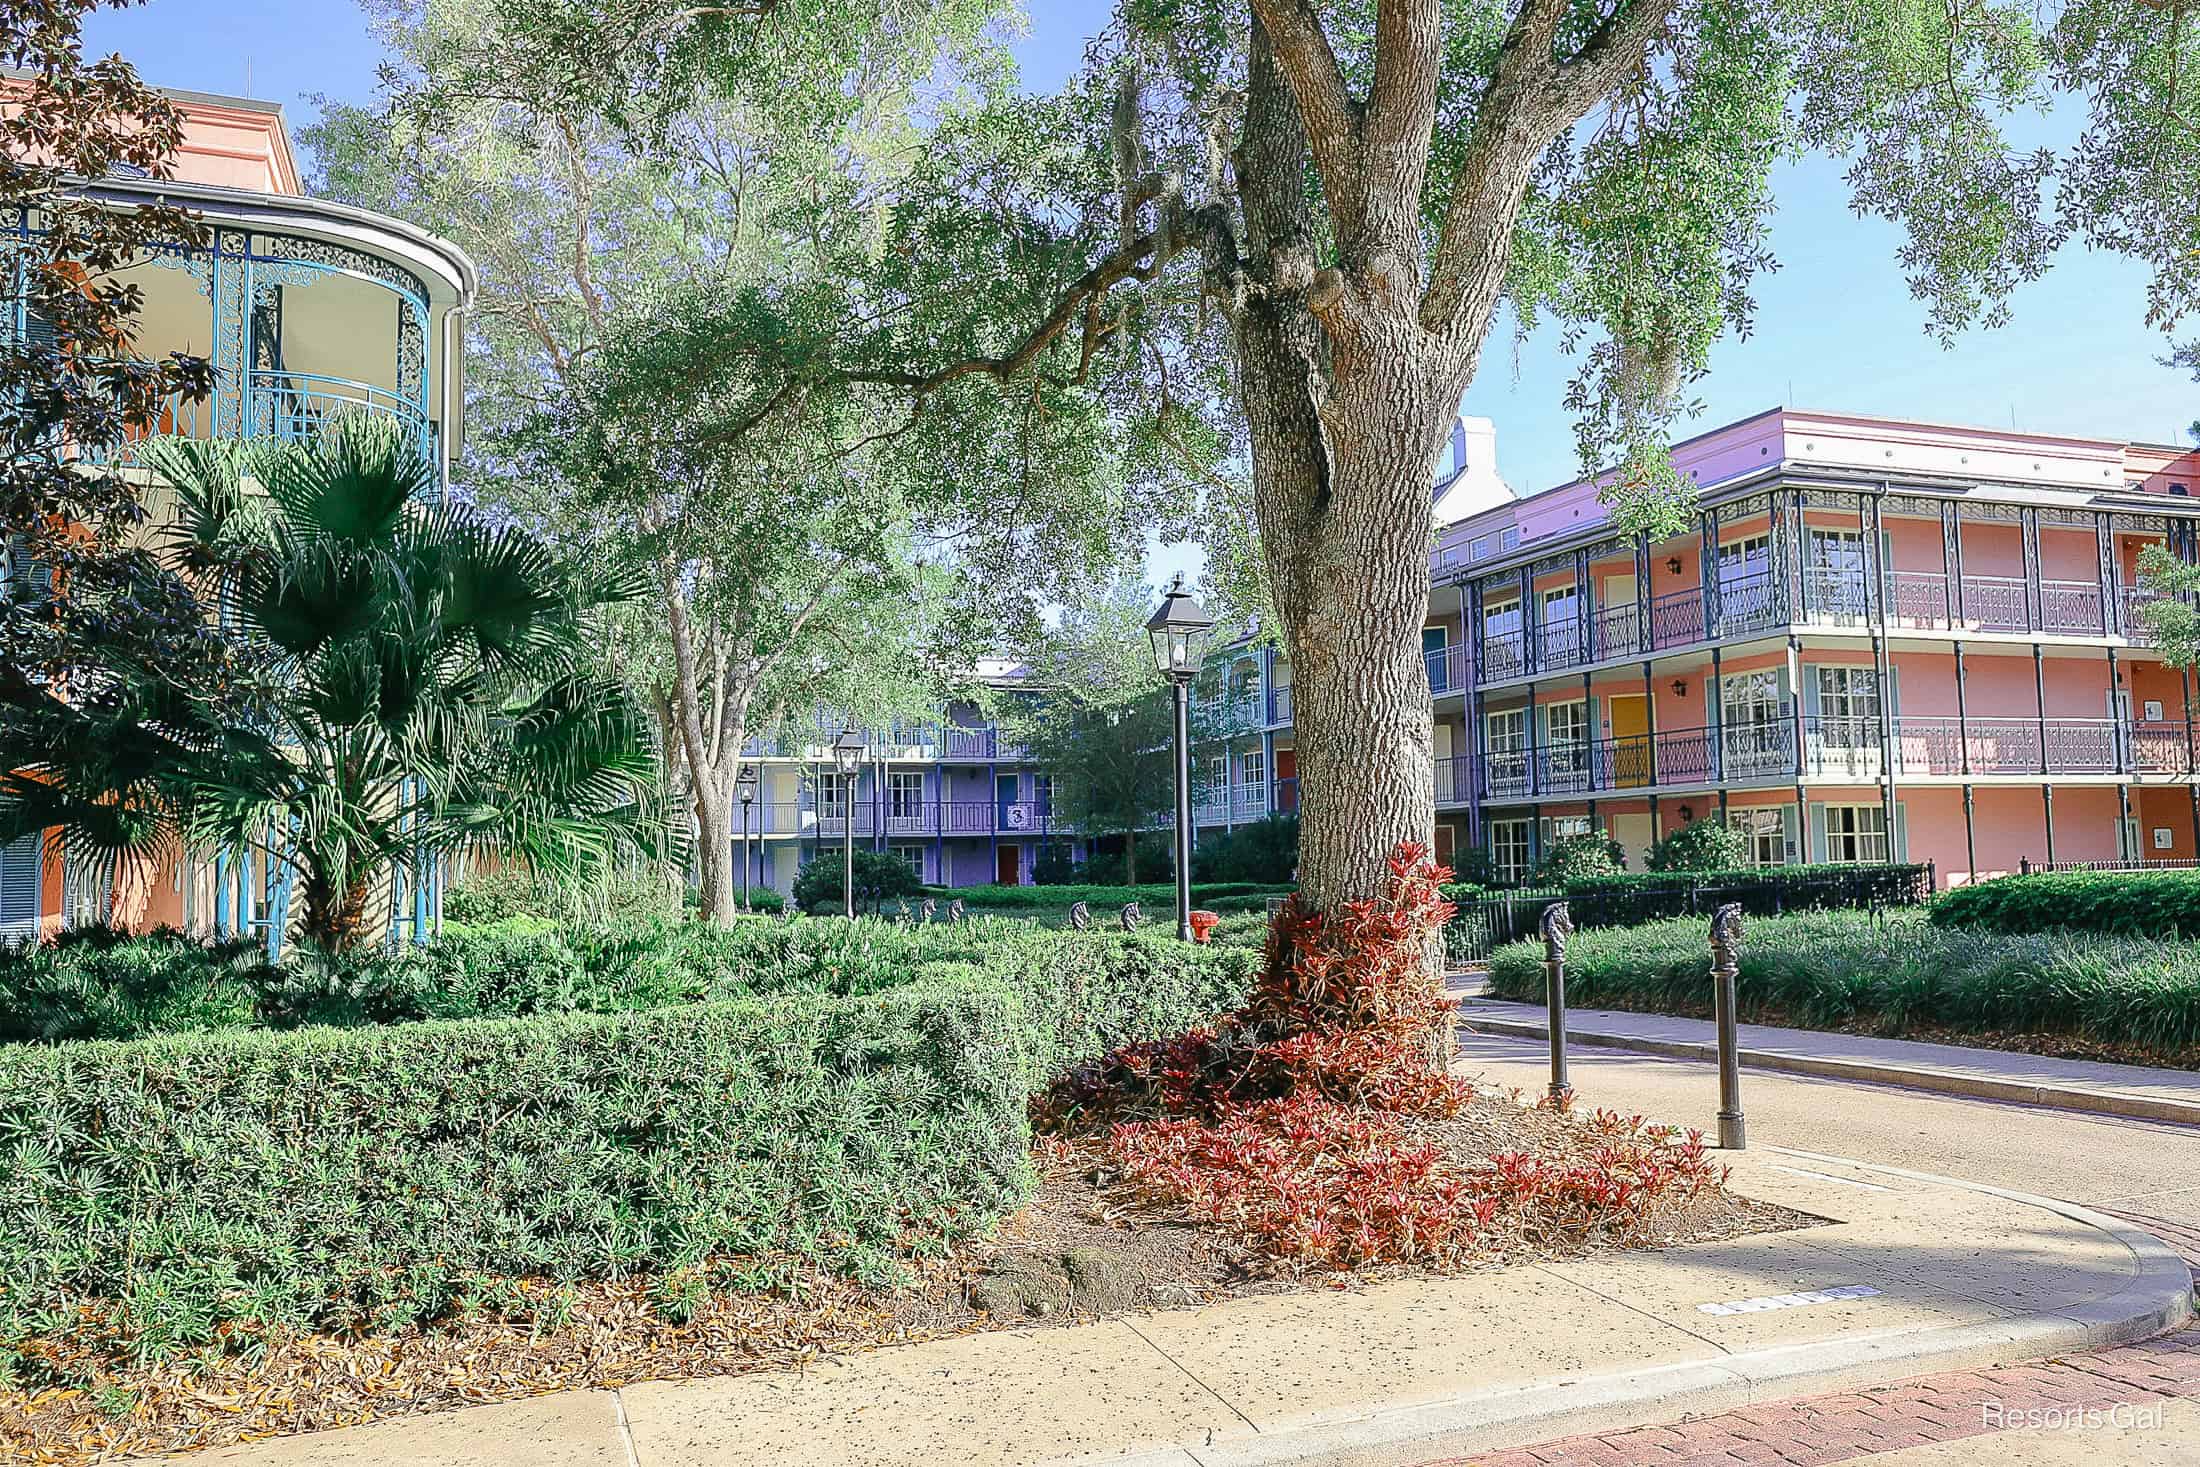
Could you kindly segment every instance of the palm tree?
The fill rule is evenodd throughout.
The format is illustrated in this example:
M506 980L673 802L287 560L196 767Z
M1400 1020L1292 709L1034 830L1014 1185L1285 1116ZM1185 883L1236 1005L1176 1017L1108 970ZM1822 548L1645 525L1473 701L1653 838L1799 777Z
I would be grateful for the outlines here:
M201 613L234 648L242 692L227 709L173 696L159 668L105 669L103 686L57 698L4 792L17 805L0 824L22 829L61 826L68 848L143 864L188 848L261 846L292 875L301 934L328 953L359 942L377 883L471 845L492 847L549 875L577 875L631 852L656 852L668 827L658 814L656 761L645 716L623 686L588 671L593 614L633 589L583 577L530 535L462 506L431 503L434 468L402 434L366 415L331 422L312 442L247 448L221 441L166 439L145 445L144 460L174 487L181 507L171 549Z

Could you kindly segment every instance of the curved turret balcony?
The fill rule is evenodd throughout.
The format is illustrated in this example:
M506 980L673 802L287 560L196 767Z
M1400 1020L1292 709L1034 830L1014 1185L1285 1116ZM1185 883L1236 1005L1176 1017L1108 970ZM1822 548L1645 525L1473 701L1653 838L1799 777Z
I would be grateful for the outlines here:
M211 360L215 389L202 400L173 399L119 454L132 460L138 438L157 434L278 441L307 440L340 415L369 413L399 423L429 458L445 469L456 448L459 408L457 313L471 300L473 267L457 249L397 220L314 199L170 181L107 179L86 190L120 208L158 198L196 212L205 224L203 241L156 249L110 278L142 292L133 355L153 361L176 351ZM37 339L42 323L18 304L14 328ZM35 216L14 227L37 230Z

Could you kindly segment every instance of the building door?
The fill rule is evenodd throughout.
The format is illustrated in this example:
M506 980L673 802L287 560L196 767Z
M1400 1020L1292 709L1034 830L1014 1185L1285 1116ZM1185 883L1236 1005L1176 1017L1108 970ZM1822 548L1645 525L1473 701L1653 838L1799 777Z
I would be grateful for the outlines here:
M1298 808L1295 759L1295 749L1277 749L1275 756L1275 766L1277 785L1277 809L1287 812L1295 812Z
M1014 829L1019 827L1015 823L1021 816L1018 806L1019 780L1016 775L996 775L996 829Z
M1449 660L1445 654L1447 646L1447 629L1442 625L1425 626L1422 633L1424 656L1433 693L1440 695L1449 689Z
M1650 744L1646 695L1641 694L1615 694L1608 697L1614 784L1618 787L1640 787L1650 783Z
M996 855L997 865L996 881L999 885L1017 885L1021 882L1020 861L1020 847L1013 844L1005 844L998 847Z
M1592 659L1623 655L1640 650L1643 644L1638 639L1639 606L1636 576L1629 574L1608 576L1604 583L1602 609L1598 614L1598 642L1591 650Z

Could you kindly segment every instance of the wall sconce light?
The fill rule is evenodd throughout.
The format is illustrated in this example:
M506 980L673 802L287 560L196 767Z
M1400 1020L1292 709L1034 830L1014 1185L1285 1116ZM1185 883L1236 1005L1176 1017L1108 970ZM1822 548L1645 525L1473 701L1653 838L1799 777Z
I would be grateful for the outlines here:
M1694 812L1689 804L1683 803L1678 807L1678 812L1683 822L1692 822L1694 818Z
M1688 683L1682 678L1677 678L1671 684L1672 690L1676 696L1686 696Z
M1678 556L1668 557L1665 563L1669 573L1677 575L1682 571L1682 561Z

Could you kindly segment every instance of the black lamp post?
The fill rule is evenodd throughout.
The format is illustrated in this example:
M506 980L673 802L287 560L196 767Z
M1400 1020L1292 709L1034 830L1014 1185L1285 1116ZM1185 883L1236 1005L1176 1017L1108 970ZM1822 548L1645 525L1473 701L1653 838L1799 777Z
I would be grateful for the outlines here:
M750 811L757 792L759 780L758 766L753 762L742 765L737 781L742 810L742 907L745 912L750 910L750 871L752 863L752 854L750 842Z
M856 914L853 868L854 843L853 839L854 781L865 753L865 740L861 731L851 726L844 730L833 746L836 765L841 776L844 831L844 915L851 920Z
M1171 686L1174 704L1175 734L1175 850L1178 934L1181 940L1191 941L1190 899L1191 805L1189 754L1189 690L1199 668L1202 645L1214 621L1184 589L1179 575L1146 625L1158 669Z

